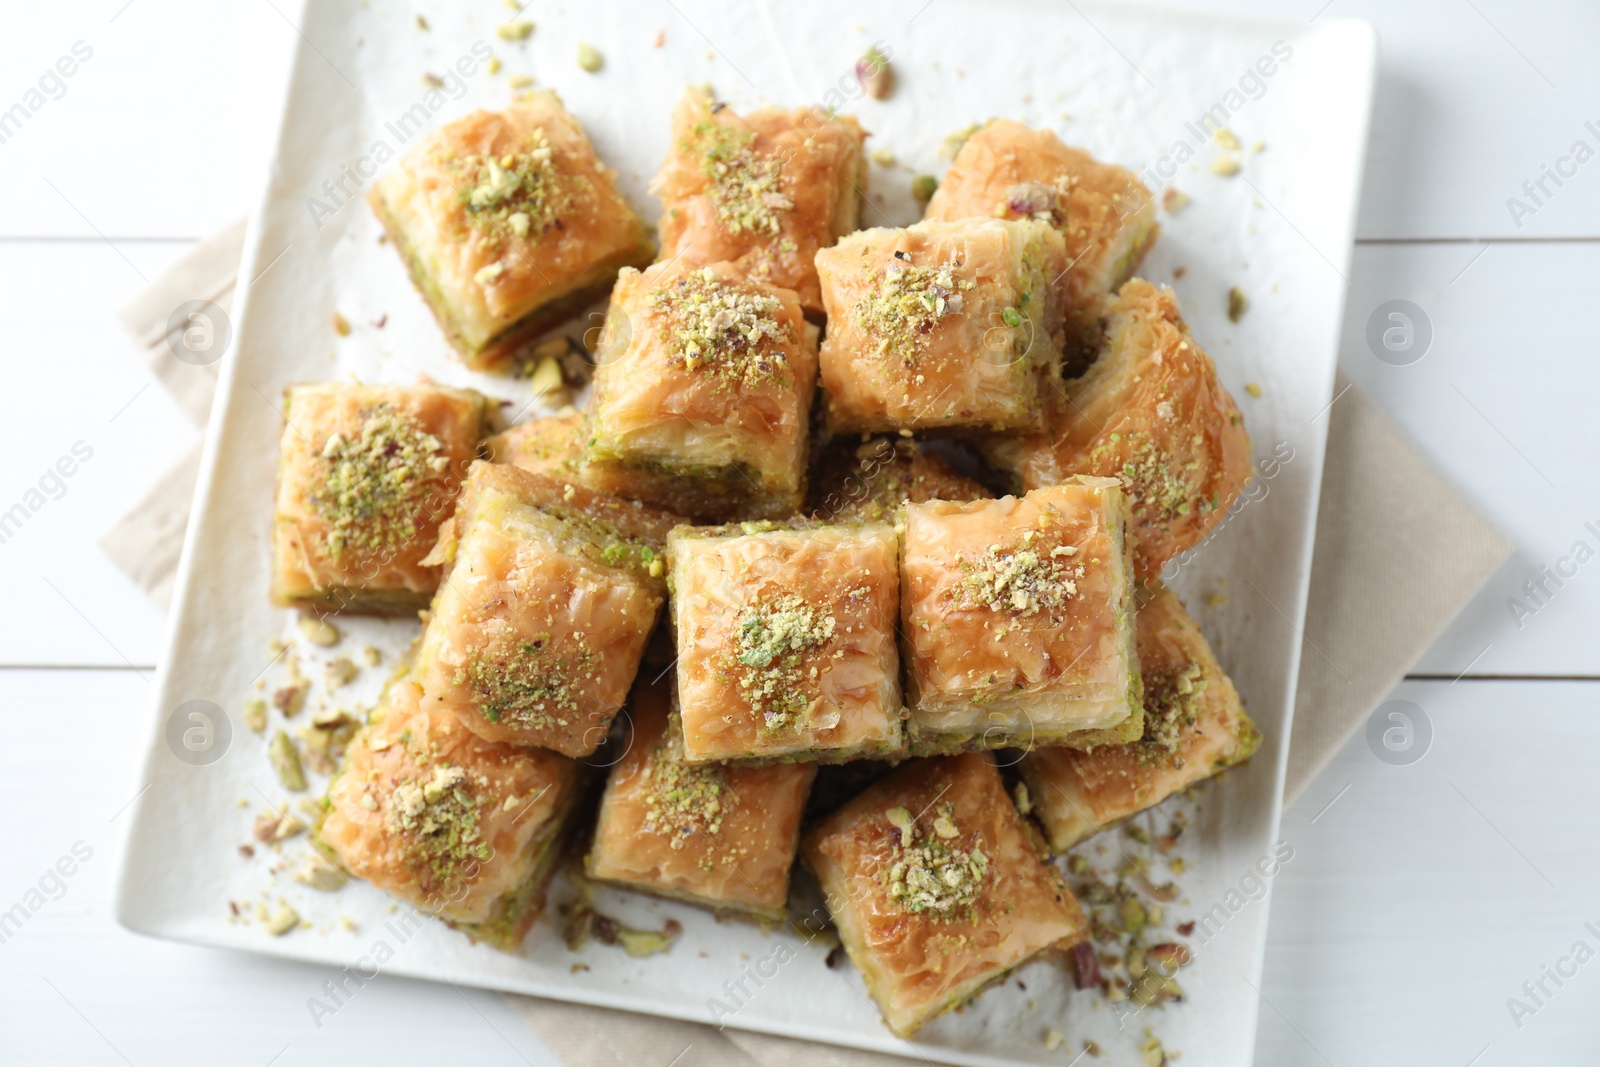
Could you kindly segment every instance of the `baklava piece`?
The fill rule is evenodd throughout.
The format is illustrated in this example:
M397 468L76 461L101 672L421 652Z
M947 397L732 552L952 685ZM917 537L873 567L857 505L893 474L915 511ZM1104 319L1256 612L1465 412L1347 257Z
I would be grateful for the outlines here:
M1038 749L1025 756L1018 766L1029 789L1033 812L1043 826L1053 850L1064 851L1088 837L1252 756L1262 737L1244 710L1236 689L1221 668L1205 638L1176 595L1158 584L1142 592L1138 618L1138 651L1143 677L1144 730L1142 739L1129 744L1100 746L1088 752L1062 748Z
M586 868L591 878L766 922L782 922L806 799L816 771L816 764L783 764L760 767L684 762L679 741L668 728L670 689L666 686L639 686L631 707L631 734L625 756L610 771Z
M453 511L463 477L475 458L489 406L477 392L430 385L408 387L315 382L286 388L273 529L274 554L271 599L275 604L316 610L406 614L426 606L439 581L439 569L425 563L441 524Z
M1048 951L1064 951L1088 936L1086 915L1055 872L1043 862L990 757L980 752L908 763L827 818L806 835L802 856L821 884L840 939L891 1029L906 1038L930 1019L962 1003L1024 963Z
M647 507L502 464L477 463L471 469L457 516L457 543L442 547L449 564L425 626L414 671L426 711L450 711L484 740L545 747L575 758L591 754L605 738L612 718L623 704L665 596L664 564L660 552L673 519Z
M829 327L819 355L827 428L833 432L993 430L1036 431L1044 429L1042 398L1055 392L1060 373L1061 310L1052 281L1066 266L1060 233L1037 221L972 220L924 223L902 230L880 228L861 231L816 255Z
M901 504L909 500L918 503L936 499L964 501L987 498L992 495L979 483L957 472L949 463L911 439L878 437L863 441L832 442L814 462L806 511L814 519L837 522L898 522Z
M969 136L928 205L924 219L948 221L972 217L1039 220L1052 226L1064 237L1068 268L1059 283L1069 324L1069 362L1078 362L1093 346L1097 327L1099 296L1113 291L1131 276L1160 232L1153 195L1133 173L1115 164L1100 163L1085 151L1065 145L1052 130L1034 130L1013 120L996 118Z
M515 349L608 290L620 267L648 264L654 253L644 225L616 189L615 173L600 163L582 127L552 91L541 91L501 112L474 112L433 132L372 186L367 198L408 267L411 277L464 362L474 369L501 369Z
M809 415L816 371L817 329L806 322L794 293L748 278L729 262L697 267L681 262L656 265L643 272L624 271L616 286L598 352L582 476L589 486L654 503L708 522L793 515L803 501Z
M679 527L669 536L668 551L673 583L672 613L678 652L677 706L686 760L841 761L894 754L904 747L895 624L899 592L898 547L895 532L889 525L776 527L769 523L747 523L729 527Z
M490 462L510 464L557 480L570 481L577 480L582 453L583 415L575 412L571 414L536 418L518 424L499 434L490 437L484 444Z
M818 320L823 312L814 263L816 252L857 229L866 182L865 134L853 117L830 115L819 108L784 110L765 107L742 116L714 98L707 88L690 88L672 112L672 147L650 190L662 199L664 209L659 224L662 261L679 259L698 266L729 260L749 276L796 292L807 315Z
M389 686L371 724L364 726L351 741L342 770L330 784L316 833L318 843L345 871L499 949L515 952L541 911L546 885L559 860L561 843L579 792L579 765L553 752L485 742L446 711L427 712L419 707L420 688L403 677Z
M1125 546L1126 504L1118 483L1110 479L1083 479L1016 497L966 503L938 501L905 505L902 612L912 752L919 754L977 748L1065 745L1080 747L1138 739L1143 727L1135 637L1134 584Z
M1078 474L1120 478L1130 499L1141 576L1157 577L1168 561L1198 544L1221 521L1251 475L1250 444L1239 409L1218 378L1214 364L1189 333L1172 290L1136 278L1124 285L1113 302L1098 357L1083 377L1065 383L1065 392L1052 407L1050 431L1011 439L989 438L979 444L990 464L1012 474L1023 490L1055 484Z

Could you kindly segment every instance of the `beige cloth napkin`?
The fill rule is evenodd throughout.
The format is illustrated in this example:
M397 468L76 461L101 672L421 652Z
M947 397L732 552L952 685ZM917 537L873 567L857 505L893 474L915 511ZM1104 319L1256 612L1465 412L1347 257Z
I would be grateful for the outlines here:
M1340 375L1331 418L1304 638L1316 650L1302 656L1285 789L1285 802L1292 803L1512 550L1511 546L1365 396ZM507 998L567 1067L608 1067L620 1063L671 1063L676 1067L892 1067L904 1060L694 1024L522 997ZM215 366L196 367L175 359L166 341L172 310L187 300L204 299L230 309L245 232L242 222L204 242L123 309L121 318L154 372L199 427L205 424L216 379ZM100 540L107 554L159 603L168 605L199 465L198 446Z

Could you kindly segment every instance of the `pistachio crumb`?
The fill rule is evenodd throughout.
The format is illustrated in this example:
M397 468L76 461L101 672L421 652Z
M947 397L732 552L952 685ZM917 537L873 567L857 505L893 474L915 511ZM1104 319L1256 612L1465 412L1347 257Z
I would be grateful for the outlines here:
M245 723L253 732L260 733L264 731L267 723L267 705L264 699L258 697L250 699L246 702L243 715Z
M1245 384L1245 390L1247 394L1254 398L1260 398L1263 394L1263 390L1259 383L1252 381Z
M286 903L280 900L276 910L267 918L265 928L268 933L274 936L283 936L299 925L300 917L296 911Z
M1220 176L1229 177L1236 175L1241 170L1241 162L1237 156L1229 154L1220 156L1212 161L1209 168L1212 172Z
M509 41L520 41L528 39L534 31L535 25L532 21L523 20L512 22L498 26L495 31L499 38Z
M304 791L307 786L298 751L294 742L284 730L278 729L269 742L268 756L273 770L280 784L286 789L292 791Z
M580 43L578 47L577 60L579 67L586 72L591 74L599 72L604 64L603 56L597 48L587 43Z
M1227 296L1227 314L1230 322L1237 323L1248 310L1249 302L1243 291L1236 287L1230 287Z
M1228 127L1219 127L1214 134L1214 138L1221 147L1230 151L1238 151L1241 147L1239 139Z
M939 183L937 179L930 175L918 175L911 180L911 191L913 198L920 202L926 202L931 199L938 188Z

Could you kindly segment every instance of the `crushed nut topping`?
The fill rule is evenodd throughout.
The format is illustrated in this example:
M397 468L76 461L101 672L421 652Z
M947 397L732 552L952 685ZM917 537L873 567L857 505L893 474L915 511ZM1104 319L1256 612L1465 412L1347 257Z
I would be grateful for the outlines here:
M568 179L557 165L554 152L542 127L532 130L521 149L497 155L468 154L448 160L449 167L458 177L458 196L474 228L493 237L508 231L521 239L537 239L550 228L559 227L561 214L570 206L574 187L587 179L580 175Z
M1040 612L1053 614L1062 610L1077 593L1077 582L1085 574L1083 565L1075 561L1078 549L1069 545L1044 546L1030 530L1017 543L1007 546L991 545L974 561L958 554L956 561L963 577L950 587L948 594L958 607L969 609L984 608L1027 618Z
M954 262L935 267L913 266L907 253L897 251L854 310L857 323L864 332L877 339L879 354L901 357L909 367L927 346L932 332L945 317L963 313L966 292L975 288L976 282L954 277Z
M721 829L724 812L724 798L728 789L724 768L717 764L689 764L674 757L667 744L661 743L652 750L646 772L651 789L646 801L645 827L655 833L669 837L672 849L683 849L689 837L699 834L717 835Z
M951 805L942 803L931 823L930 832L919 832L916 818L904 807L892 807L885 813L888 820L899 832L899 840L893 850L891 866L883 873L891 899L913 914L931 912L939 919L970 917L972 907L982 891L989 862L976 839L969 851L955 846L962 832L953 820Z
M417 521L432 478L450 466L441 442L417 421L382 402L365 413L359 436L347 439L336 432L325 441L319 456L320 476L309 496L313 507L329 526L324 545L336 561L351 549L364 554L386 551L417 537Z
M481 839L477 801L465 788L467 774L461 767L439 765L427 779L407 780L397 785L390 797L387 818L390 831L405 836L408 859L428 868L439 886L449 889L461 883L471 860L485 861L493 854L490 845Z
M790 325L779 321L780 299L754 285L723 279L707 267L680 277L646 296L646 304L663 318L660 335L672 362L691 372L702 368L733 384L756 385L782 376L788 365L786 355L776 347L792 340Z
M1184 763L1178 752L1184 738L1198 721L1207 680L1200 663L1190 662L1182 670L1167 672L1146 671L1143 676L1145 728L1140 754L1140 763L1148 763L1163 756L1170 758L1174 766L1181 767Z
M738 665L744 667L740 693L773 730L792 725L807 705L805 681L816 674L814 667L808 672L801 663L804 657L823 648L836 635L836 619L798 596L789 594L759 599L742 610L738 620L734 654Z
M597 659L588 644L579 636L574 647L557 654L547 632L528 639L507 641L498 651L484 648L475 649L464 666L457 670L453 684L472 687L481 712L488 721L538 729L568 726L579 705L577 681L593 679Z
M702 158L702 171L713 183L712 194L722 226L731 234L749 233L777 237L781 230L780 214L794 209L793 199L783 191L782 160L758 153L754 148L755 131L738 126L719 122L709 117L696 124L692 132L693 142L685 150L697 152ZM711 115L722 108L712 104Z

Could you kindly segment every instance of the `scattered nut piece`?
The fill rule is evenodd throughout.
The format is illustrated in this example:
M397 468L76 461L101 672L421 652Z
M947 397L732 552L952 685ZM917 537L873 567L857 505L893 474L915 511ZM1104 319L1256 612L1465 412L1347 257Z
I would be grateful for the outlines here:
M1043 1039L1044 1047L1047 1052L1055 1052L1065 1044L1067 1039L1065 1035L1058 1029L1052 1027L1046 1029Z
M498 74L502 68L502 63L498 56L491 56L486 65L487 73L492 76Z
M1033 807L1031 795L1025 782L1018 781L1014 793L1014 800L1020 814L1026 816L1032 813Z
M342 638L342 634L336 627L325 619L310 615L303 615L299 621L299 628L304 636L314 644L324 647L334 647Z
M1175 187L1169 186L1162 191L1162 208L1169 214L1176 214L1190 203L1190 197L1181 190Z
M1099 1045L1092 1040L1086 1039L1083 1044L1084 1052L1093 1057L1097 1057L1101 1055L1101 1050Z
M266 931L273 936L282 936L299 925L300 917L296 911L285 903L280 901L277 909L266 922Z
M535 396L553 393L562 388L564 382L559 361L552 358L546 358L539 361L530 379L530 389Z
M661 931L636 930L624 928L618 931L617 939L627 954L633 957L645 957L669 951L674 939Z
M296 869L292 876L295 881L320 891L331 892L342 888L349 879L340 870L319 853L313 852L306 856L300 867Z
M1230 287L1227 296L1227 314L1230 322L1237 323L1248 309L1249 303L1244 293L1237 287Z
M1238 151L1241 146L1237 137L1228 127L1221 127L1214 132L1214 138L1219 145L1231 151Z
M418 29L424 31L428 31L430 28L429 24L424 16L418 13L415 17L415 24Z
M521 89L530 87L535 84L535 79L530 75L523 74L514 76L508 80L508 85L513 89Z
M1266 147L1266 143L1262 140L1257 140L1251 147L1251 152L1254 154L1258 154L1264 151Z
M340 336L348 336L351 332L351 327L347 319L340 312L335 311L332 318L332 322L334 330Z
M275 774L282 786L289 791L296 792L305 791L307 785L297 748L287 733L280 729L276 731L269 743L269 759Z
M937 179L929 175L920 175L912 179L911 190L914 199L920 202L928 202L937 190L939 184Z
M1221 176L1230 177L1237 174L1242 167L1238 156L1228 155L1223 155L1212 161L1209 169L1214 173Z
M584 71L592 74L600 71L605 63L603 57L598 49L588 43L580 43L578 47L578 54L577 58L578 66Z
M432 73L424 73L421 78L421 82L430 88L435 89L442 88L445 84L442 78Z
M252 731L259 733L264 730L267 722L267 705L264 699L257 697L246 702L243 717L246 724Z
M896 160L892 151L882 148L877 148L872 151L870 155L873 162L882 167L891 167L895 164Z
M328 663L326 669L327 684L331 688L339 688L347 684L360 673L360 669L347 657L340 656Z
M1260 398L1263 394L1263 388L1257 383L1253 381L1246 383L1244 387L1247 394L1254 398ZM1221 596L1221 594L1212 594L1218 603L1226 602L1226 598ZM1211 604L1213 598L1208 598L1208 604Z
M531 21L515 21L497 27L495 31L497 36L504 40L511 41L520 41L528 39L534 31L536 25Z
M286 717L292 717L303 708L309 686L303 683L298 683L275 690L272 695L272 704Z
M867 94L876 99L881 100L887 98L894 89L895 75L887 57L876 47L872 47L855 63L855 73Z

